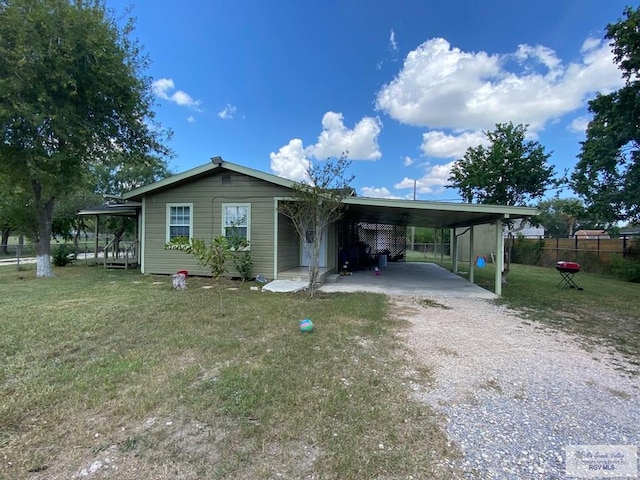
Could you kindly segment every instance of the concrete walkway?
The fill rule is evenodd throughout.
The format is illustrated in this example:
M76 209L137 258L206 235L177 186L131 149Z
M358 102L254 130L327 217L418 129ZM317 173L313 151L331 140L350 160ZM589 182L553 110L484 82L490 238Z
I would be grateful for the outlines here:
M380 269L380 276L376 276L373 270L358 271L349 276L338 276L333 283L330 277L318 291L327 292L351 292L362 291L395 295L424 296L469 297L492 299L498 298L495 294L478 286L459 276L433 263L411 262L391 263Z

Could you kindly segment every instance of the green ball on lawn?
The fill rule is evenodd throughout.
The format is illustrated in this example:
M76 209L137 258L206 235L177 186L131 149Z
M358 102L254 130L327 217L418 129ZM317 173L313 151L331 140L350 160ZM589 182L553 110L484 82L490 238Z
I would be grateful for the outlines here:
M311 320L309 319L304 319L300 321L299 326L301 332L304 333L308 333L312 332L313 328L313 324Z

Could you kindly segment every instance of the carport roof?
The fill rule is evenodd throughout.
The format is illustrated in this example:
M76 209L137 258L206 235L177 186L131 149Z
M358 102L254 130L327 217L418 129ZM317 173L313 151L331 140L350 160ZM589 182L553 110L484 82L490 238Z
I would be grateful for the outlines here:
M348 197L343 201L347 205L346 220L361 222L439 228L462 227L494 222L499 219L505 220L529 217L539 213L534 207L512 207L497 205L483 205L464 203L415 201L360 197ZM263 180L281 186L292 188L295 182L281 177L222 160L216 157L209 163L131 191L121 197L125 200L140 200L147 194L178 185L212 173L218 170L229 170Z
M346 219L363 222L438 228L446 228L463 227L494 222L499 219L507 220L530 217L538 214L537 209L532 207L513 207L497 205L484 205L464 203L452 203L386 199L359 197L351 197L344 200L347 207Z

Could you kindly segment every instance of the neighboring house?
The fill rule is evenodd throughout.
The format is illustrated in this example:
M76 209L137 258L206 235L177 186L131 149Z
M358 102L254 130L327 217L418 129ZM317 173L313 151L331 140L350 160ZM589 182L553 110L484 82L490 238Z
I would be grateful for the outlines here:
M610 237L609 233L605 230L586 230L582 229L584 230L579 230L574 233L574 237L581 239L609 239Z
M310 244L301 241L290 220L278 211L279 202L291 201L293 181L245 167L214 157L210 163L129 192L119 199L122 209L133 210L137 216L136 262L145 274L172 274L183 269L194 275L211 275L209 269L200 265L189 255L179 251L165 250L164 245L174 237L183 236L202 239L207 242L220 235L227 235L232 227L249 241L254 275L261 274L270 279L304 277L308 271ZM502 225L503 221L529 217L538 214L535 208L354 197L344 198L345 210L343 218L327 228L323 235L320 256L321 275L338 272L341 258L355 246L363 246L366 253L380 257L386 251L390 260L402 261L405 257L406 227L412 225L444 229L492 224ZM113 209L85 210L86 215L108 215ZM496 293L500 294L501 284L496 276ZM494 242L501 244L502 240L495 237Z

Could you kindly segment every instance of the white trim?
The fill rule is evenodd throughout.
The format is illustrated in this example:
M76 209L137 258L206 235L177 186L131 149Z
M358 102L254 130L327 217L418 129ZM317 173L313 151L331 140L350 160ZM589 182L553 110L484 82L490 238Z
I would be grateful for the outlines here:
M247 208L247 231L246 240L251 243L251 203L242 203L231 202L227 203L221 203L221 235L226 237L226 207L243 207Z
M170 234L170 216L171 208L176 207L189 207L189 238L193 238L194 232L193 233L194 214L193 207L193 203L167 203L166 206L166 219L165 217L166 234L165 238L167 243L171 241Z

